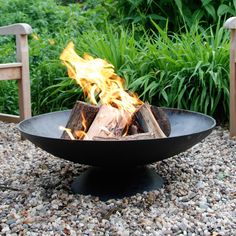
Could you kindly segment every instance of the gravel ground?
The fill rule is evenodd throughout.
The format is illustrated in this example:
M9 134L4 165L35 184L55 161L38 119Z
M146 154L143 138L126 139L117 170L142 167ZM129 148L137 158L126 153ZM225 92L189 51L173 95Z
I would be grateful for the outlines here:
M72 194L69 187L74 178L88 167L56 158L36 147L28 141L21 141L16 125L0 122L0 235L91 235L138 235L142 236L149 235L210 235L215 236L236 235L236 140L230 140L228 130L218 127L203 141L186 152L158 163L151 165L165 180L165 185L161 190L144 193L118 200L100 201L97 197L77 195Z

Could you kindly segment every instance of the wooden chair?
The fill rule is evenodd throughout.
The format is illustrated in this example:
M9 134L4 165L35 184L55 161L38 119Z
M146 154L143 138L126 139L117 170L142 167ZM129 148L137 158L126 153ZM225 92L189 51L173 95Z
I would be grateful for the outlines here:
M230 29L231 31L230 54L230 135L231 137L236 136L236 17L231 17L225 22L224 27Z
M30 85L29 69L28 40L28 34L32 33L32 29L30 25L21 23L17 24L6 26L0 27L0 35L16 35L16 63L0 64L0 80L18 80L19 102L19 116L7 114L0 113L0 120L7 122L12 122L16 123L24 119L31 117L31 108Z

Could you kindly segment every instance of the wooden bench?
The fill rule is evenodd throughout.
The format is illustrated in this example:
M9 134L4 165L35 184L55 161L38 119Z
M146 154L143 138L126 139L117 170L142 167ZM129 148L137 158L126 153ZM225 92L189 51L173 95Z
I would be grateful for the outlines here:
M0 35L16 35L16 63L0 64L0 80L18 80L19 102L19 116L7 114L0 113L0 120L7 122L12 122L16 123L24 119L31 117L31 107L30 84L29 68L28 39L28 34L32 33L32 29L30 25L21 23L17 24L6 26L0 27Z

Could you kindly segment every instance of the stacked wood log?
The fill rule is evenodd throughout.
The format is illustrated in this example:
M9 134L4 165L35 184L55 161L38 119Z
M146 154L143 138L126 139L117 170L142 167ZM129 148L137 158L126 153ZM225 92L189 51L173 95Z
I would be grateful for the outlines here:
M139 106L134 114L130 115L130 113L116 108L109 105L94 106L80 101L77 101L72 111L67 124L61 138L66 139L71 139L71 135L76 139L86 140L107 141L118 141L151 139L164 138L170 135L171 129L167 114L160 108L158 108L145 103ZM71 134L67 134L70 129Z
M83 130L83 118L86 122L86 126L89 127L92 123L95 117L99 110L99 107L88 104L81 101L77 101L74 106L72 110L68 121L66 127L67 128L71 130L71 134L76 138L76 131L81 131L82 129L85 133L87 130ZM67 139L71 139L67 132L65 131L64 131L61 137L62 138Z

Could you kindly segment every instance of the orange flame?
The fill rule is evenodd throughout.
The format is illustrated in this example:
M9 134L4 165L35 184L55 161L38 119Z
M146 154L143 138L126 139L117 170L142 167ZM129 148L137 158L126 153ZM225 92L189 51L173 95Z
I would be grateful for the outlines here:
M71 140L75 140L75 139L71 131L71 129L63 127L64 126L59 126L59 129L66 132L68 136L69 136Z
M83 138L87 135L85 131L86 131L87 125L87 123L83 113L81 114L82 118L82 130L78 130L74 132L77 139L85 139Z
M136 106L142 104L142 102L135 94L127 93L124 88L124 80L116 74L114 72L114 66L106 61L99 58L94 58L86 53L83 58L76 54L74 49L74 45L71 41L61 54L60 58L67 67L68 71L68 75L73 79L80 85L83 90L84 94L90 99L91 103L96 104L98 103L96 97L98 96L102 104L110 105L123 110L128 111L131 115L136 111Z
M80 139L80 140L85 139L83 138L87 136L87 135L85 131L86 131L87 127L87 122L85 118L83 113L81 114L82 118L82 128L81 130L77 130L72 133L72 130L70 128L66 128L62 126L59 126L59 129L66 132L69 137L71 140ZM74 136L73 134L74 132Z

